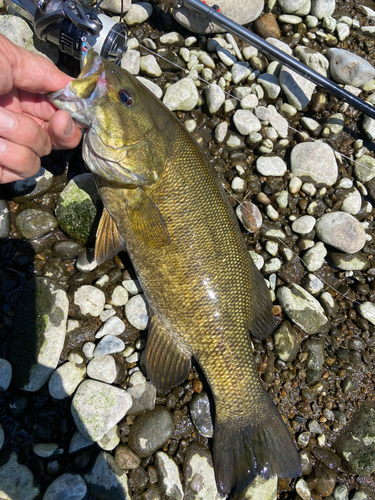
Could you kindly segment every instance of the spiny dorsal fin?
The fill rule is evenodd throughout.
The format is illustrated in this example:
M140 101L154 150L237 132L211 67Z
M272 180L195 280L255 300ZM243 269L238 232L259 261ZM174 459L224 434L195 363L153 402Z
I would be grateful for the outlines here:
M270 293L263 277L259 270L256 267L250 256L249 256L253 270L252 288L254 291L254 298L256 292L256 302L254 299L253 310L249 323L249 328L253 336L258 340L262 340L269 337L273 332L276 326L275 319L271 311L273 305L271 300Z
M118 254L125 246L125 242L117 228L116 224L106 209L104 208L97 230L95 248L95 260L99 264Z
M183 382L189 374L191 363L191 355L183 351L173 336L161 325L156 316L152 316L145 352L145 363L148 376L159 392L164 393Z
M166 224L157 206L145 192L140 187L130 192L127 198L127 206L129 217L131 227L139 239L149 246L156 247L161 247L168 246L171 241Z

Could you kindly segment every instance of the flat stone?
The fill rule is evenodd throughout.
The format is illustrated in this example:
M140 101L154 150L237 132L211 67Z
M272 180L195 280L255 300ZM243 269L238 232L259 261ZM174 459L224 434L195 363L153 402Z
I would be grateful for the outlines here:
M262 175L267 176L282 176L286 173L287 168L283 160L278 156L260 156L256 162L256 168L258 172Z
M73 362L69 361L60 366L53 372L51 377L48 382L49 393L54 399L61 400L73 394L75 390L86 375L86 368L84 364L79 365Z
M336 182L338 174L338 169L335 157L331 147L324 143L318 142L307 142L298 144L292 149L290 159L291 171L294 176L301 178L307 178L312 180L319 184L323 184L328 186L332 186Z
M172 111L176 110L185 111L190 111L195 108L198 102L199 98L198 90L196 86L191 78L184 78L169 86L166 91L163 99L163 103Z
M97 317L101 314L104 309L105 301L105 295L103 291L94 286L90 285L83 285L74 292L74 298L73 298L75 305L79 308L80 317L84 318L91 317Z
M285 66L282 66L279 77L279 81L282 89L286 96L289 103L299 111L303 110L309 104L316 86L316 85L302 76Z
M365 231L360 222L351 215L344 212L334 212L324 214L317 222L315 227L317 236L320 240L327 244L344 252L352 254L356 253L362 249L366 242L366 236Z
M43 497L43 500L82 500L86 495L87 491L87 487L86 483L80 474L66 473L60 476L51 483L46 490Z
M338 83L340 83L356 87L363 86L375 77L375 68L366 60L349 51L335 48L331 48L327 50L326 55L330 62L330 71L332 79Z

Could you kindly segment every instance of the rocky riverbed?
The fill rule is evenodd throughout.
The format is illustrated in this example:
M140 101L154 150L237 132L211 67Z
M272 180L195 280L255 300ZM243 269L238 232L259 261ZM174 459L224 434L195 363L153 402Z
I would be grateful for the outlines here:
M240 499L365 500L375 498L375 395L374 391L375 324L374 208L375 194L374 121L230 35L187 13L171 13L162 0L154 4L124 0L125 20L129 28L128 49L121 64L140 79L175 113L205 150L237 214L246 243L271 290L278 327L271 339L253 343L259 374L289 428L301 456L302 476L295 479L256 479ZM212 429L209 389L198 367L194 366L185 383L165 395L158 394L144 374L142 355L147 336L149 309L126 252L98 266L91 262L95 229L101 209L91 174L85 169L79 149L54 153L43 159L43 166L36 178L0 187L0 294L1 298L0 391L0 497L13 500L104 499L218 499L210 452ZM374 105L375 101L375 6L371 1L297 0L216 0L223 13L239 22L248 23L251 30ZM57 47L35 41L27 24L1 6L0 31L16 43L44 53L74 77L80 72L78 62L58 52ZM101 6L112 17L122 9L118 0L105 0Z

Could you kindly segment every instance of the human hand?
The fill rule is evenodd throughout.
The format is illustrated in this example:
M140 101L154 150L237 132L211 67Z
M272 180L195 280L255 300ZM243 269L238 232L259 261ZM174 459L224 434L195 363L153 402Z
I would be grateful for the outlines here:
M68 113L62 110L57 110L44 94L56 91L67 85L71 78L62 72L50 61L44 57L30 52L15 45L1 34L0 36L0 183L6 183L26 178L36 174L40 167L40 158L50 153L51 149L67 149L76 147L81 139L81 132Z

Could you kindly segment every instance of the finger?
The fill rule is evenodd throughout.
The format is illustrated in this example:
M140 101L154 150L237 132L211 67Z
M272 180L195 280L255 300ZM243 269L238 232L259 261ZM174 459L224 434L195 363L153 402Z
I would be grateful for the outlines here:
M6 183L30 177L36 174L40 167L40 158L27 147L18 145L0 137L0 183Z
M51 118L50 121L45 124L45 127L52 141L52 144L55 149L70 149L76 147L80 143L82 136L82 131L73 121L68 112L59 109Z
M0 94L4 94L9 92L13 86L13 74L11 65L9 61L5 55L0 51L0 65L1 69L0 76ZM2 42L2 38L0 38L0 45Z
M19 94L17 89L16 88L12 88L12 90L4 95L0 95L0 107L5 108L18 113L22 113L22 107L19 98Z
M24 146L31 149L34 153L40 157L44 156L50 153L52 145L51 140L47 132L35 120L24 114L15 113L11 111L0 108L0 137L1 137L17 145Z
M32 92L39 93L44 93L56 91L65 86L72 78L61 71L50 61L45 57L35 54L15 45L2 35L0 35L0 51L2 55L7 61L7 68L11 67L13 74L13 85L2 93L8 92L12 86Z

